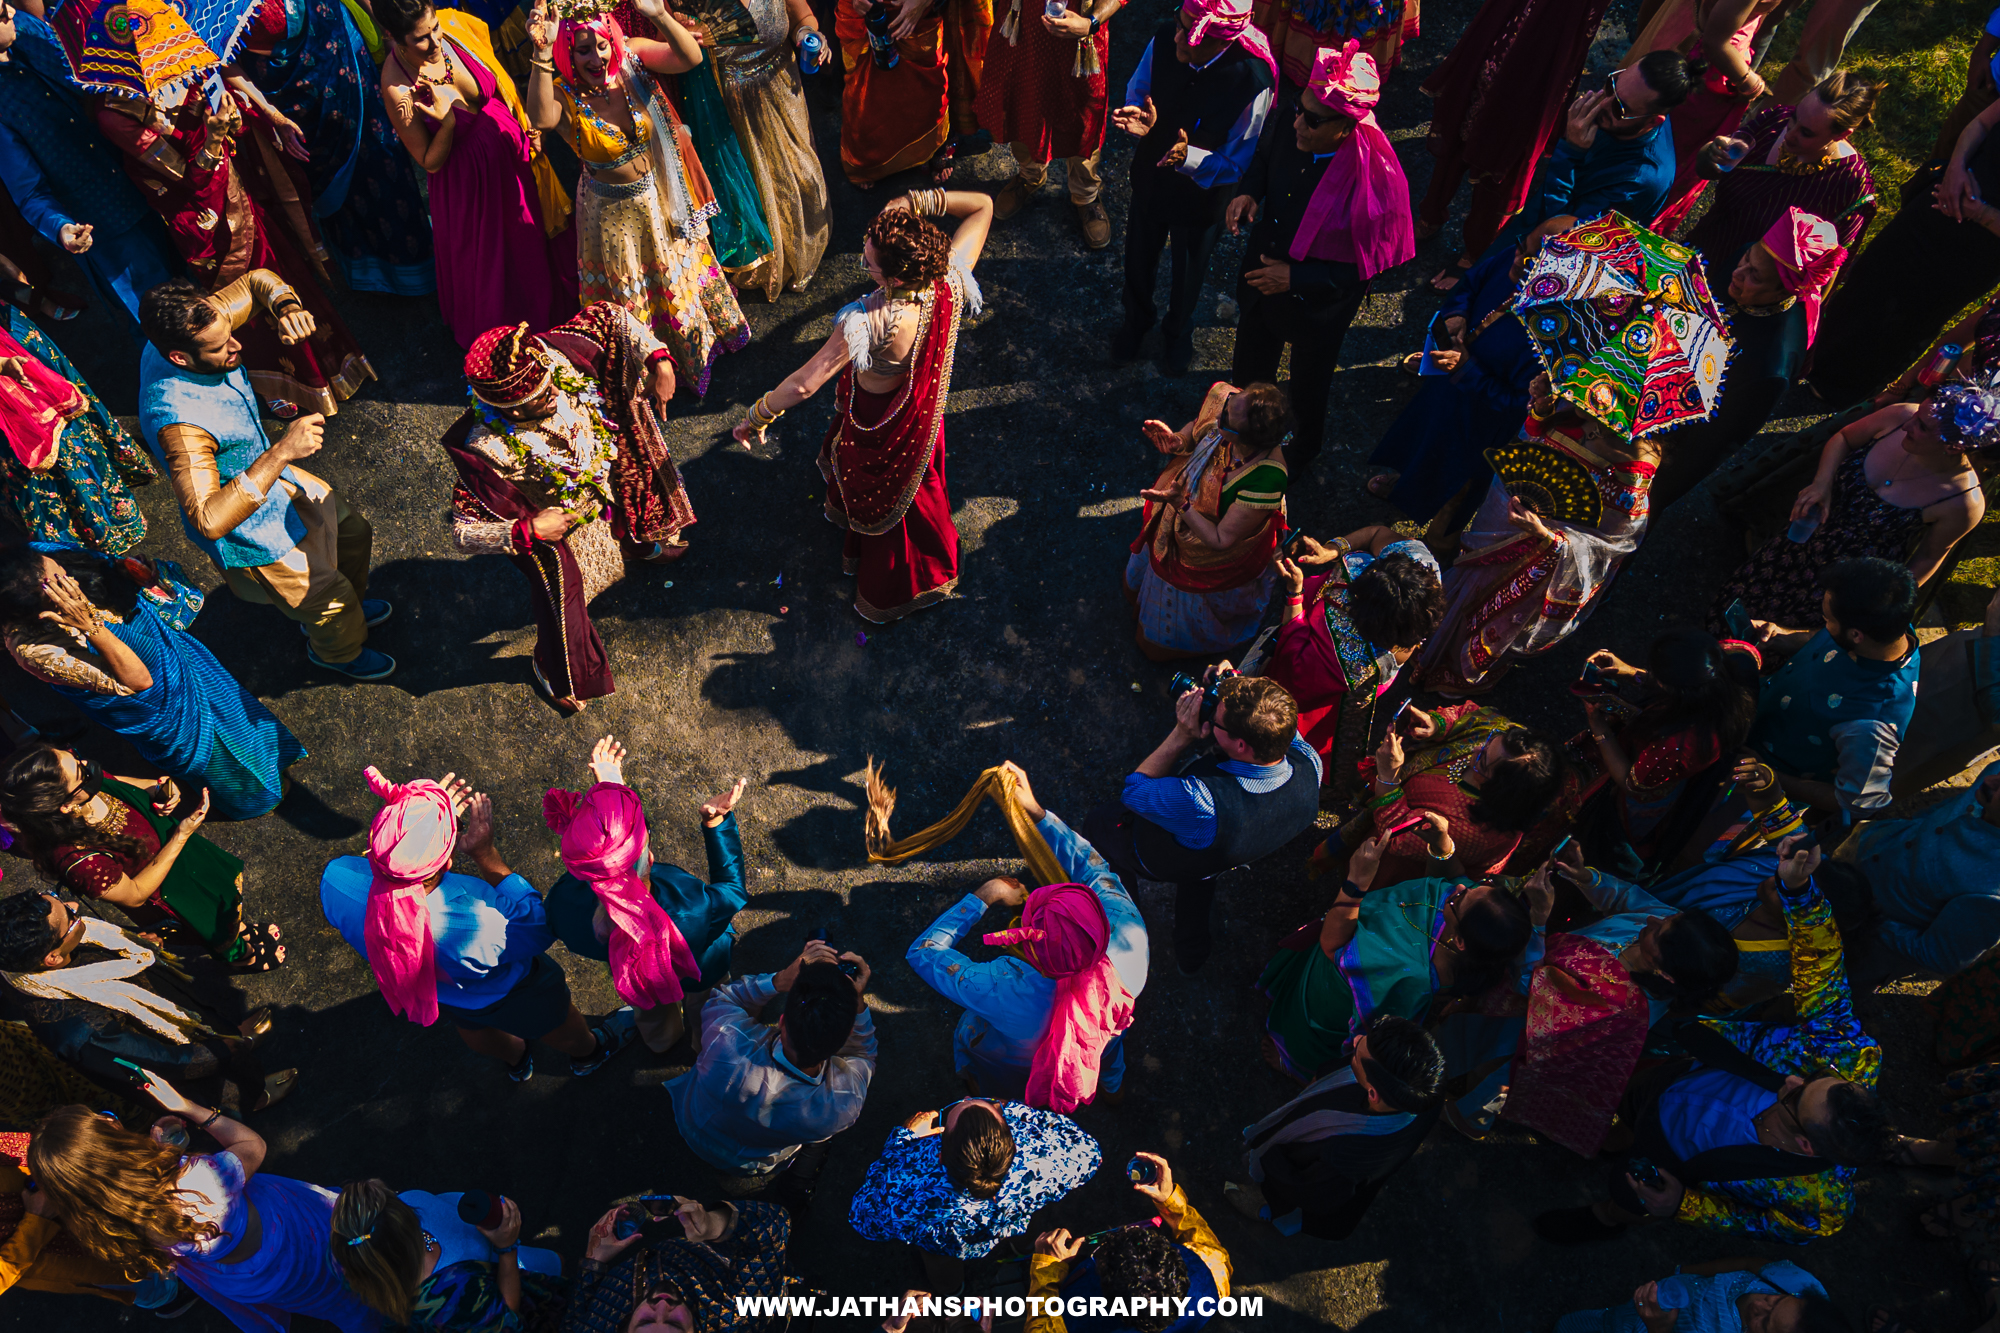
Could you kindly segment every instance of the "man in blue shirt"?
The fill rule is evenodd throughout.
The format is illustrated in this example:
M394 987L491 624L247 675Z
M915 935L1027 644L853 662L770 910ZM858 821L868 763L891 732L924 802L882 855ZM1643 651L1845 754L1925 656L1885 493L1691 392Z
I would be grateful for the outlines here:
M1163 328L1166 338L1165 367L1170 374L1185 374L1191 366L1193 311L1222 228L1225 203L1250 164L1272 100L1276 77L1267 42L1250 22L1249 0L1187 0L1174 25L1158 28L1127 85L1124 105L1111 113L1111 123L1140 140L1134 151L1125 250L1124 322L1111 347L1114 361L1133 361L1156 318L1154 291L1161 252L1172 246L1170 296Z
M1048 1032L1058 996L1058 982L1012 952L986 961L974 961L957 947L995 904L1018 911L1028 896L1020 881L994 878L966 895L934 921L906 952L909 964L937 993L965 1008L952 1041L955 1070L977 1096L1021 1098L1037 1049ZM1143 917L1128 890L1090 843L1038 803L1026 773L1010 761L1017 799L1071 882L1089 887L1104 911L1109 935L1104 951L1126 992L1136 1000L1146 984L1149 965L1148 935ZM1125 1066L1121 1033L1105 1045L1098 1070L1101 1095L1114 1101L1121 1091Z
M1204 688L1190 689L1177 700L1175 729L1125 781L1120 805L1100 805L1085 821L1083 833L1129 887L1137 877L1177 884L1173 946L1177 962L1184 973L1198 971L1212 950L1210 919L1217 875L1270 854L1312 826L1317 814L1322 765L1313 747L1297 733L1297 701L1273 679L1233 675L1226 660L1207 674L1216 699L1206 706ZM1217 753L1184 764L1187 754L1203 741L1212 741Z
M1651 52L1634 64L1609 75L1602 86L1583 91L1570 106L1563 138L1542 164L1541 193L1517 218L1507 241L1551 218L1563 218L1562 230L1614 210L1645 226L1660 210L1676 172L1673 134L1666 114L1683 102L1696 84L1685 57L1671 50Z
M1838 561L1821 571L1823 628L1789 628L1753 619L1764 653L1790 656L1784 665L1762 682L1756 720L1747 743L1773 767L1792 801L1847 825L1883 812L1891 803L1890 770L1913 713L1920 662L1917 642L1909 627L1918 588L1907 566L1875 556Z
M324 917L383 980L393 963L389 955L418 941L385 931L371 950L369 899L412 882L422 889L437 1015L451 1020L468 1047L504 1062L511 1081L526 1082L534 1073L529 1039L538 1039L568 1056L572 1076L593 1074L633 1037L637 1022L629 1005L594 1027L574 1007L562 969L545 955L554 940L539 892L500 858L494 845L491 800L450 773L439 783L423 781L391 786L370 768L371 785L389 800L372 827L369 856L336 857L323 872L320 891ZM478 870L477 878L449 870L454 851L468 853Z

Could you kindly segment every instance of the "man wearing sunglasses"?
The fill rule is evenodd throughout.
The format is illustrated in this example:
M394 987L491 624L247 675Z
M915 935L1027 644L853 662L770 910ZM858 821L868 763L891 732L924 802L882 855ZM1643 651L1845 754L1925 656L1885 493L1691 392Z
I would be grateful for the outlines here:
M1225 217L1232 236L1251 226L1236 294L1241 308L1231 376L1236 384L1275 381L1281 354L1291 345L1290 393L1297 426L1285 459L1297 483L1321 448L1329 392L1346 332L1377 274L1408 261L1415 253L1408 184L1393 148L1373 116L1382 88L1374 60L1364 52L1324 48L1290 113L1272 116Z
M1697 83L1686 58L1675 51L1656 51L1594 83L1588 76L1567 114L1564 135L1542 165L1541 191L1518 220L1524 230L1552 218L1564 218L1563 230L1613 209L1644 225L1658 213L1676 173L1676 158L1668 113L1683 102Z
M49 892L28 892L0 899L0 991L8 1018L23 1020L50 1049L107 1086L123 1091L135 1087L142 1069L154 1070L180 1088L220 1076L237 1085L236 1103L247 1111L263 1110L288 1095L298 1080L296 1068L266 1074L256 1052L274 1029L270 1009L259 1008L240 1024L227 1024L189 991L171 967L160 965L159 941L79 914L74 904Z
M1533 1225L1544 1238L1564 1244L1611 1238L1650 1218L1673 1218L1707 1229L1797 1243L1839 1232L1852 1213L1857 1168L1883 1160L1894 1138L1873 1088L1881 1067L1881 1047L1860 1027L1850 1003L1838 928L1813 878L1822 856L1800 837L1780 843L1779 881L1789 934L1797 1022L1785 1025L1709 1020L1683 1023L1676 1035L1689 1054L1634 1080L1620 1114L1633 1128L1634 1142L1615 1167L1609 1198L1590 1207L1544 1212Z

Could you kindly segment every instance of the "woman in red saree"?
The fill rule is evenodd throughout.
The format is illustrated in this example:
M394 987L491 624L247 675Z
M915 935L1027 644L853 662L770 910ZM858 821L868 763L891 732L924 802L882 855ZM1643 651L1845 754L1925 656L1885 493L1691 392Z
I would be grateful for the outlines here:
M238 329L244 364L254 388L280 419L312 411L330 416L376 374L332 304L318 278L316 263L304 257L296 240L251 196L236 157L257 153L258 125L246 126L244 105L231 93L218 111L209 109L204 98L193 93L171 110L143 98L100 97L96 125L124 155L126 172L165 221L193 281L211 293L256 269L271 269L292 286L313 317L315 331L295 344L281 344L277 328L259 316ZM288 180L280 168L274 179Z
M1260 673L1282 684L1299 704L1298 730L1322 756L1323 782L1334 801L1343 803L1363 785L1358 769L1373 736L1376 701L1391 689L1404 664L1441 620L1444 604L1437 559L1420 542L1399 540L1393 530L1379 525L1356 531L1327 548L1306 536L1296 562L1280 558L1277 569L1288 590L1287 615ZM1302 566L1334 565L1331 572L1307 576Z
M1243 390L1219 381L1212 386L1196 418L1176 433L1162 421L1148 420L1141 426L1150 444L1173 460L1143 495L1142 529L1130 548L1123 587L1137 614L1137 642L1153 661L1219 655L1245 644L1254 634L1268 604L1275 577L1273 558L1286 527L1284 498L1290 481L1282 450L1294 422L1285 395L1272 384L1252 384Z
M958 536L951 518L945 475L944 406L950 387L961 315L980 309L981 294L972 273L990 229L994 204L989 194L930 189L893 200L868 228L862 262L878 289L838 312L833 333L809 361L758 402L732 433L739 442L760 441L770 424L838 374L834 417L819 456L828 521L845 530L843 572L857 577L855 608L865 621L885 624L952 596L958 579ZM950 240L928 218L943 216L959 220Z
M1766 93L1764 82L1754 68L1753 45L1764 22L1781 6L1783 0L1669 0L1657 10L1626 55L1628 64L1656 50L1675 50L1707 64L1701 84L1670 114L1678 172L1662 204L1661 218L1675 225L1686 215L1682 203L1705 184L1698 173L1697 152L1714 137L1733 135L1751 104Z

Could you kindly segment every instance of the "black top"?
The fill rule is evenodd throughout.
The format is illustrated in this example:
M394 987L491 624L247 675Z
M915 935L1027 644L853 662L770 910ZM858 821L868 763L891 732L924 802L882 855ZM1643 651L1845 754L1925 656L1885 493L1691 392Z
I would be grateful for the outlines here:
M1237 192L1258 199L1259 213L1244 250L1244 273L1262 266L1263 256L1291 263L1290 293L1311 307L1330 303L1364 282L1355 264L1325 260L1292 260L1289 252L1311 199L1332 160L1332 155L1316 158L1297 147L1295 120L1288 107L1275 107L1264 125L1255 154Z
M1301 762L1293 746L1286 750L1292 776L1277 789L1262 793L1246 792L1235 776L1221 770L1222 758L1208 755L1181 770L1179 776L1196 780L1209 791L1216 817L1216 836L1208 848L1194 849L1180 844L1168 830L1141 817L1133 819L1133 846L1143 867L1152 875L1170 882L1188 882L1208 878L1275 852L1314 823L1319 805L1319 775L1309 763Z
M1155 166L1185 129L1190 147L1213 151L1226 143L1234 126L1257 96L1272 89L1273 79L1268 65L1234 42L1212 62L1198 69L1179 60L1174 46L1175 22L1158 27L1151 43L1151 80L1149 94L1157 115L1153 128L1134 149L1134 172L1149 169L1180 177L1192 188L1201 189L1175 169ZM1216 189L1234 188L1234 182Z
M1351 1234L1386 1182L1416 1151L1441 1114L1441 1102L1419 1114L1409 1126L1388 1135L1342 1135L1278 1145L1263 1154L1263 1191L1274 1219L1299 1209L1304 1232L1325 1239L1343 1239ZM1314 1098L1312 1108L1368 1113L1366 1091L1358 1084L1350 1084Z

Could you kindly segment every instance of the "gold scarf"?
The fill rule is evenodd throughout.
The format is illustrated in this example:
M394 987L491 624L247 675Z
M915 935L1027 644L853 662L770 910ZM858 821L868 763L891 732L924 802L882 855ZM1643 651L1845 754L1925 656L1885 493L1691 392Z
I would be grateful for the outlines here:
M866 768L868 808L864 832L869 863L898 864L949 841L968 825L983 799L991 799L1004 816L1021 854L1040 885L1068 882L1067 876L1035 824L1018 802L1012 775L1001 766L984 770L955 809L942 820L901 840L891 839L889 822L896 800L896 790L886 786L870 755Z

